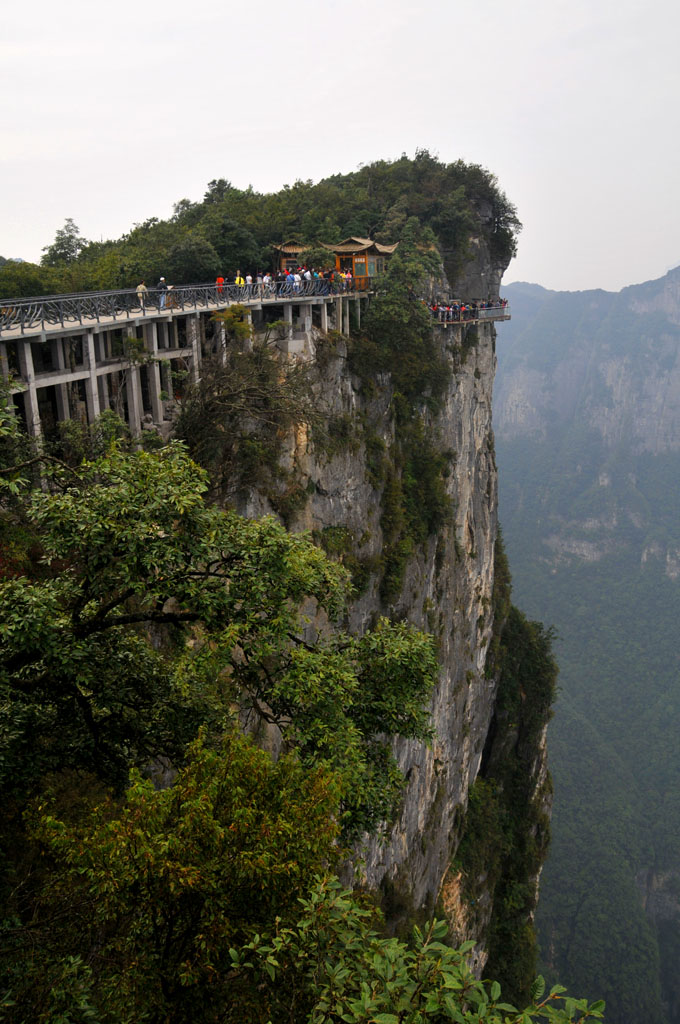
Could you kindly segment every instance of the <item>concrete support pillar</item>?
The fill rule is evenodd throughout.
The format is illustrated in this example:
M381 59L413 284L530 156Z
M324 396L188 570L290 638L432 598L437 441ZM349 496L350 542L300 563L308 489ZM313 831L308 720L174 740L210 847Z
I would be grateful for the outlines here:
M292 303L284 303L284 319L287 328L286 333L287 340L292 340L293 336L293 308Z
M338 332L342 332L343 328L342 315L342 298L338 296L335 300L335 328Z
M163 406L160 395L162 389L159 363L157 359L158 349L156 324L152 322L146 325L145 331L147 348L152 358L151 362L147 365L147 370L150 398L154 423L159 424L164 420Z
M342 299L343 315L343 326L342 330L345 335L349 336L350 332L349 309L349 299Z
M136 365L131 365L125 372L125 381L128 415L128 424L132 437L138 437L141 433L141 426L143 411L140 376L139 369Z
M163 359L160 364L161 390L167 394L169 399L174 400L174 392L172 380L172 373L170 361Z
M99 395L96 367L96 358L94 337L91 331L86 333L83 344L85 364L89 372L89 376L85 380L86 400L88 421L91 425L100 414Z
M39 437L41 433L41 427L35 380L34 367L31 348L31 342L27 340L17 342L17 349L20 373L23 382L26 386L24 393L24 399L28 433L35 437Z
M312 304L307 304L301 307L301 319L304 331L307 333L311 332L312 326Z
M6 344L0 341L0 371L4 380L7 381L10 375L7 354Z
M243 343L244 349L246 351L253 351L254 335L252 312L247 310L244 319L248 325L250 333Z
M357 297L355 301L356 305L357 328L360 328L361 320L361 298Z
M200 324L198 316L189 316L187 319L187 338L190 344L192 350L191 365L191 376L192 382L196 383L199 379L200 375L201 350L200 343Z
M321 329L325 334L328 330L328 305L324 300L321 305Z
M226 330L224 324L220 323L218 327L219 358L222 366L226 365L227 359L227 341Z
M8 361L6 345L4 342L0 341L0 372L5 382L9 382L10 376L9 361ZM8 397L7 411L11 416L15 416L16 408L14 402L14 396L10 394Z
M97 376L100 410L106 410L110 409L110 399L109 378L109 374L102 374Z
M64 384L59 384L55 386L55 393L57 408L58 419L62 421L70 419L70 406L68 394L68 385ZM50 341L53 365L57 369L62 371L66 369L66 365L63 342L62 338L54 338Z

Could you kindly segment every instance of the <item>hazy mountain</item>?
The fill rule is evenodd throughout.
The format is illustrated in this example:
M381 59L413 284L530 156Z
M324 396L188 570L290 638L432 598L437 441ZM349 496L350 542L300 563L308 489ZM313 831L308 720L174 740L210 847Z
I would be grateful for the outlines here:
M677 633L680 608L680 267L663 278L610 293L599 290L564 293L521 282L504 288L514 319L499 330L497 387L494 408L502 521L513 572L515 601L529 613L557 627L562 693L551 729L550 746L556 793L552 851L544 874L539 921L545 967L570 986L608 999L608 1022L680 1022L680 684Z

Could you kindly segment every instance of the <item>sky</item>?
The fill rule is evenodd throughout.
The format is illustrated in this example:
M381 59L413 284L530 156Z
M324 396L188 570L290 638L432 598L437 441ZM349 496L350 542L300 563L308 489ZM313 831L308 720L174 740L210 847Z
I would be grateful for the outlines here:
M680 3L672 0L423 0L418 5L404 0L259 0L255 3L122 0L112 3L4 0L0 44L0 255L36 261L69 216L87 239L116 238L149 217L167 218L178 199L201 200L210 180L224 177L238 187L272 192L298 179L313 180L425 148L445 162L461 159L488 167L515 206L524 227L505 281L531 281L558 290L613 289L659 277L680 263Z

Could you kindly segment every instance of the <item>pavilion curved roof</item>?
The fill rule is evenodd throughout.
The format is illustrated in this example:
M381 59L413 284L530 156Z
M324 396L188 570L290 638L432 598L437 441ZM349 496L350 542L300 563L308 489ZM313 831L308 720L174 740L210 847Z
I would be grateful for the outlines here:
M351 236L336 244L320 242L320 246L340 255L344 254L349 255L367 253L374 255L391 255L396 249L399 243L387 244L380 243L371 239L358 236ZM285 255L298 255L310 247L310 243L302 243L294 238L278 244L273 244L273 248Z
M398 243L388 244L383 244L368 238L364 238L357 236L352 236L336 244L321 243L327 248L337 253L354 254L363 252L384 255L390 255L396 250Z

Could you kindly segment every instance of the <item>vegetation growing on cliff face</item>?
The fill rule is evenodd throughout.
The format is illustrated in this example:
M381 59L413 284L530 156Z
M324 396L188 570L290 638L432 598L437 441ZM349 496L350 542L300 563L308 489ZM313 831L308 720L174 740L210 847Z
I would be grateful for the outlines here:
M301 362L291 362L277 358L278 323L271 325L267 332L255 337L244 307L234 304L224 313L215 315L217 352L203 363L200 381L186 387L175 428L175 436L186 443L192 458L208 471L212 493L223 499L233 497L247 488L256 488L267 497L286 522L296 494L303 504L306 497L294 472L284 468L281 461L284 439L293 428L311 430L321 423L321 411L314 406L310 368Z
M477 779L470 793L464 830L454 863L463 874L464 892L470 914L476 919L480 895L491 893L493 910L485 940L489 953L488 970L511 1000L520 1002L528 998L536 969L536 939L530 919L536 906L537 882L549 839L550 778L538 785L537 772L542 760L542 744L555 693L557 667L552 652L552 633L539 623L530 621L510 603L510 586L505 555L500 538L497 542L494 604L497 614L498 643L492 649L494 669L499 675L497 706Z
M23 462L52 468L51 489L32 488L20 468L4 464L3 524L21 519L31 534L22 573L6 570L0 586L2 662L2 809L4 818L2 1011L5 1021L201 1024L216 1020L264 1024L269 1020L398 1024L428 1017L464 1021L597 1019L600 1005L564 1004L558 989L519 1013L500 1003L500 987L473 981L462 953L441 945L444 927L435 924L410 945L380 938L369 928L376 914L340 888L330 873L344 850L339 841L388 817L401 781L385 741L390 735L427 736L425 701L436 670L431 641L405 626L383 623L360 639L337 632L305 639L299 604L311 596L335 616L347 594L347 574L303 538L293 537L272 521L252 522L205 504L206 477L175 443L158 452L125 452L117 442L103 456L72 468L37 454ZM276 764L235 728L237 707L279 728L284 751ZM144 775L164 772L174 784L158 790ZM1 430L10 437L17 428L3 417Z
M116 241L86 243L66 225L47 249L43 267L8 262L0 266L0 297L47 294L51 292L135 287L141 279L154 284L162 274L177 284L213 280L218 272L234 275L239 268L266 269L272 265L271 244L293 236L309 243L335 242L350 235L397 241L411 216L434 231L452 282L466 263L470 234L486 237L493 259L506 264L514 252L519 223L515 210L500 189L494 176L481 167L458 161L447 165L422 149L414 157L368 164L351 174L333 176L317 183L299 181L270 195L237 189L224 179L211 180L202 202L179 201L170 221L147 220Z

